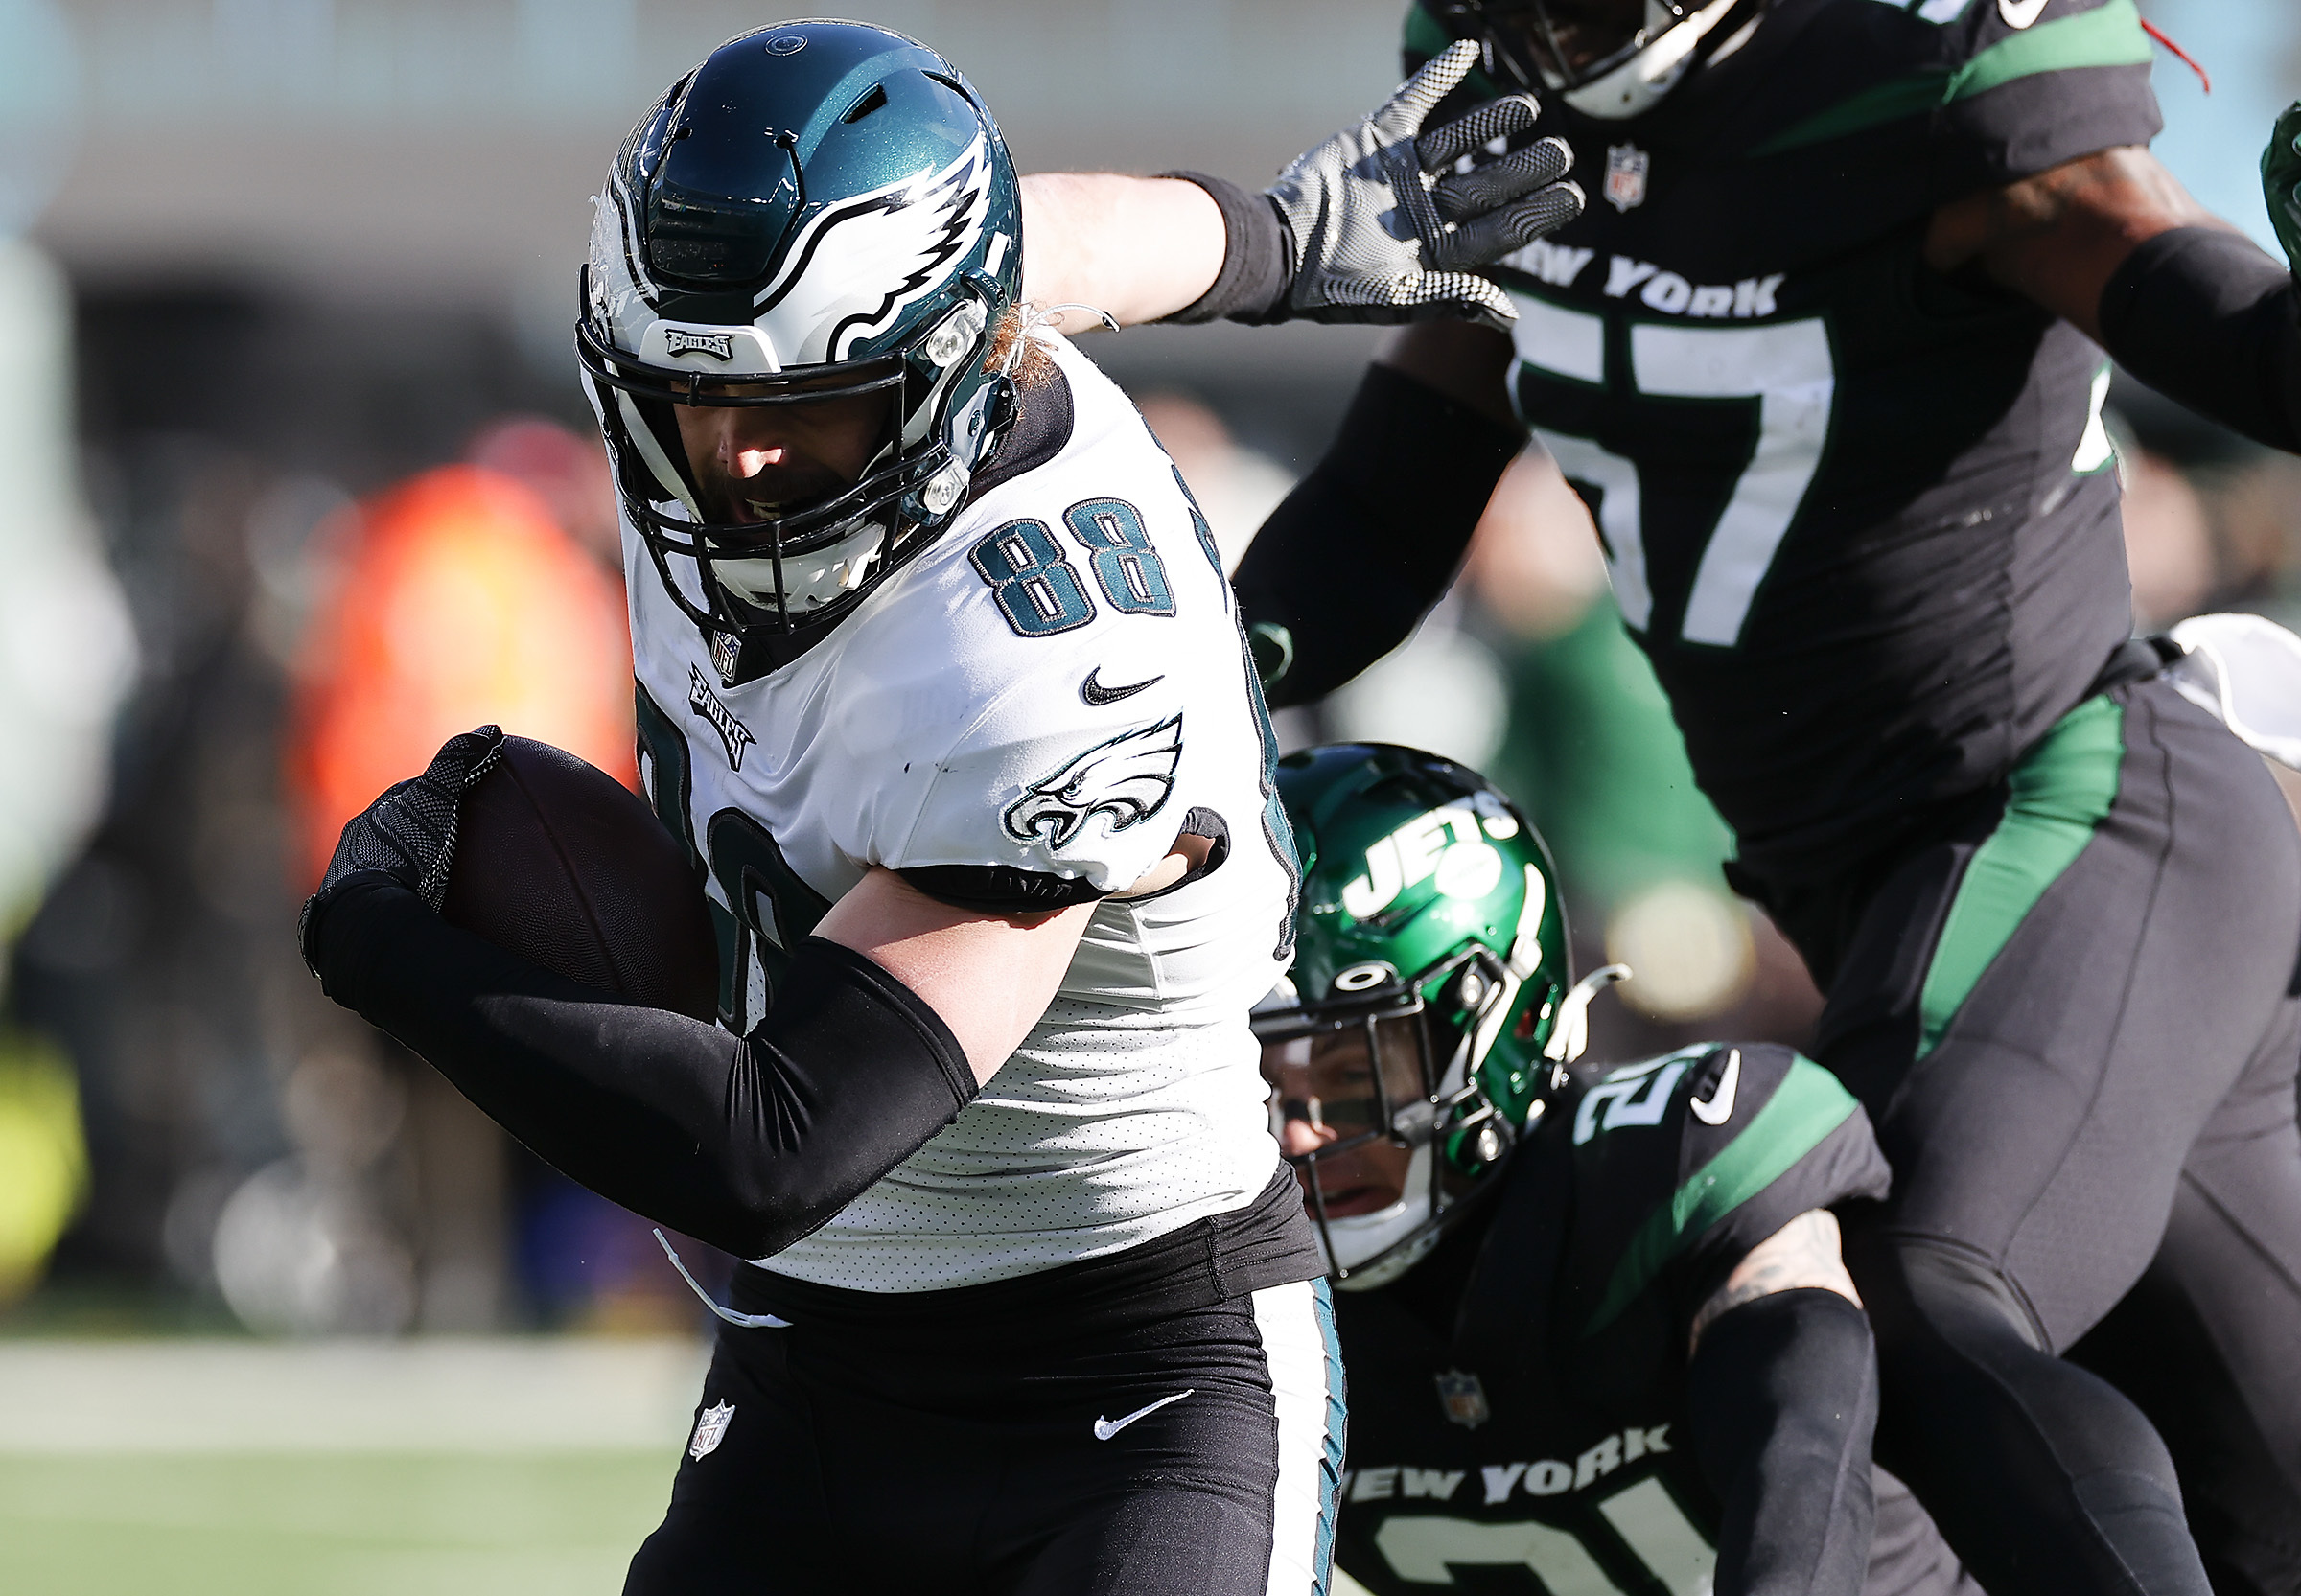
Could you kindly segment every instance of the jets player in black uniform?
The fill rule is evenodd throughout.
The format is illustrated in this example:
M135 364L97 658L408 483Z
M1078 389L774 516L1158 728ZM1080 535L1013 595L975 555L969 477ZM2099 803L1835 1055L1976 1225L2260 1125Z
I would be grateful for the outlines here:
M2159 655L2132 643L2111 452L2100 422L2107 359L2266 444L2301 448L2301 321L2292 274L2196 205L2145 150L2160 121L2146 81L2150 46L2131 0L1428 0L1409 16L1409 60L1438 54L1385 112L1304 155L1265 197L1212 180L1063 179L1028 196L1040 214L1100 230L1045 287L1131 317L1415 319L1445 308L1484 323L1415 326L1371 370L1333 451L1272 518L1237 577L1281 704L1323 693L1399 639L1444 584L1501 466L1534 430L1592 504L1624 616L1669 693L1699 778L1739 838L1732 877L1795 940L1829 999L1816 1052L1866 1102L1896 1176L1891 1202L1848 1249L1878 1336L1884 1398L1877 1451L1918 1492L1984 1585L2017 1591L2289 1591L2301 1580L2301 1141L2294 1128L2301 848L2260 762L2155 674ZM1541 118L1511 121L1512 152L1457 174L1448 103L1505 89L1542 94ZM1528 128L1561 139L1590 203L1569 221L1536 184L1560 171ZM1163 209L1151 250L1115 250L1136 201ZM1483 290L1463 278L1498 232L1522 242ZM2122 1392L2064 1353L2118 1370Z
M1295 961L1287 983L1256 1014L1281 1144L1299 1172L1337 1284L1336 1316L1354 1400L1336 1561L1378 1596L1450 1586L1523 1589L1528 1570L1550 1591L1903 1596L1973 1590L1908 1492L1869 1469L1876 1386L1871 1333L1840 1258L1833 1206L1881 1196L1888 1179L1863 1110L1830 1074L1780 1046L1710 1044L1643 1063L1568 1074L1586 999L1611 969L1569 992L1563 918L1541 839L1499 791L1457 764L1404 748L1341 744L1290 754L1277 776L1305 867Z

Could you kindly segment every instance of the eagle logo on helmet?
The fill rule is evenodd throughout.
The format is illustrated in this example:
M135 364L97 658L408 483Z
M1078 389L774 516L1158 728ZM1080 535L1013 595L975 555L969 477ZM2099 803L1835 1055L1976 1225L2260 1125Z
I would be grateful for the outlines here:
M952 264L969 255L982 234L991 191L991 164L987 144L981 139L941 172L924 173L830 207L809 220L787 252L786 266L755 297L756 324L786 365L846 360L857 344L894 325L903 308L938 289Z
M1051 850L1059 850L1075 838L1097 813L1110 816L1109 832L1125 830L1153 816L1170 798L1182 747L1180 712L1165 720L1122 734L1083 752L1056 771L1034 782L1002 815L1007 834L1018 842L1043 841Z

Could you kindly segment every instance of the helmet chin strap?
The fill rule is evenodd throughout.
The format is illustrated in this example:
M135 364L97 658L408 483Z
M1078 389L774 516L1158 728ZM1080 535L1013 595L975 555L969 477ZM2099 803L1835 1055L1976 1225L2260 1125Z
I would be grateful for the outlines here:
M1599 120L1625 120L1640 115L1660 103L1679 82L1702 40L1735 9L1740 0L1713 0L1661 35L1654 43L1634 53L1612 71L1561 94L1567 104L1584 114Z

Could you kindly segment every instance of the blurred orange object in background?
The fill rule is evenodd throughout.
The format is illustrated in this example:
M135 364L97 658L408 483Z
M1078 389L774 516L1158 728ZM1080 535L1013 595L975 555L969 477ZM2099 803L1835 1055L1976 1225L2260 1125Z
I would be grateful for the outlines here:
M298 865L306 885L317 884L345 822L397 780L418 775L447 737L485 723L565 749L636 786L627 613L620 584L561 527L546 498L511 476L474 465L430 470L357 506L323 535L331 581L305 632L286 753Z

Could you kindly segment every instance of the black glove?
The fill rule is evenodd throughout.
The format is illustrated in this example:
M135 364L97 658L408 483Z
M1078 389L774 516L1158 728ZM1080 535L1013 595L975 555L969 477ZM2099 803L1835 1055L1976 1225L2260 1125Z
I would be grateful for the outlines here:
M1462 316L1506 332L1517 314L1502 290L1475 272L1580 215L1585 197L1577 185L1562 180L1572 159L1565 142L1549 137L1452 174L1455 163L1534 125L1539 109L1531 96L1516 95L1484 104L1446 127L1423 134L1422 121L1476 65L1478 46L1462 40L1427 64L1375 113L1297 157L1267 193L1290 232L1292 271L1286 308L1290 315L1326 322L1398 322Z
M504 737L499 727L488 725L447 740L422 775L397 783L346 824L319 889L304 904L298 922L298 943L308 967L316 975L315 937L321 914L349 886L362 879L388 878L415 893L436 913L443 901L454 851L462 798L500 759Z

